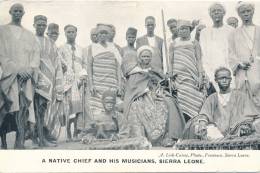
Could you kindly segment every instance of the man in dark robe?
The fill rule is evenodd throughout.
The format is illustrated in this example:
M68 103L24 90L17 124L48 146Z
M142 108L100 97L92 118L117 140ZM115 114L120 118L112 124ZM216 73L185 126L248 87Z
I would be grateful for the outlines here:
M184 132L184 138L205 138L208 132L208 137L213 138L217 138L223 136L247 136L256 133L260 133L260 120L259 113L256 108L252 101L242 92L238 90L232 90L230 87L231 79L231 71L225 67L221 67L216 70L215 75L215 80L218 84L220 91L213 94L208 97L205 102L200 112L199 116L194 118L188 123ZM208 124L213 124L216 126L215 130L211 130L215 128L209 128Z
M163 70L163 60L162 51L163 39L155 35L154 32L156 26L156 22L154 17L153 16L149 16L145 18L145 26L147 30L147 34L138 38L136 41L136 49L140 48L141 46L148 45L154 49L154 56L153 54L151 65L161 70Z

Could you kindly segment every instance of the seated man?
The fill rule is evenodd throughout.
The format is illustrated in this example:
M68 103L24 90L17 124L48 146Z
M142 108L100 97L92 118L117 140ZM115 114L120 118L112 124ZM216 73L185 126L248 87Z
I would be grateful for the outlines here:
M255 133L260 133L260 122L259 113L249 98L243 93L237 90L231 90L230 85L232 79L230 70L224 67L219 67L215 72L215 80L218 84L220 91L213 94L208 97L205 102L198 116L190 120L186 126L183 137L184 139L191 138L205 138L209 137L213 138L217 138L223 136L248 136ZM217 130L211 130L215 128L209 128L210 123L216 125Z
M83 137L83 142L86 143L90 143L95 140L98 139L106 139L115 140L119 139L119 135L116 135L119 133L119 129L121 130L123 123L122 114L117 111L116 110L115 105L116 107L116 92L115 92L111 90L108 90L103 93L102 98L104 109L103 113L102 111L100 117L99 115L100 118L90 122L91 127L85 130L85 133Z

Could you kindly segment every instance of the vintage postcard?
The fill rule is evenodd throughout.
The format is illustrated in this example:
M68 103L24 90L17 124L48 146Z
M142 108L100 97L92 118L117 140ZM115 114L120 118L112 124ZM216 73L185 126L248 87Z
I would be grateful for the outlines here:
M1 139L0 162L0 172L205 172L209 171L226 172L259 172L260 138L260 1L156 1L134 0L122 1L101 0L97 1L71 0L0 0L0 133Z

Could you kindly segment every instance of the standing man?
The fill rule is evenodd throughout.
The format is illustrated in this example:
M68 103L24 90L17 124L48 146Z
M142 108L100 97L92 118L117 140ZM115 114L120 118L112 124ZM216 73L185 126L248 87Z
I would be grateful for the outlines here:
M60 47L60 53L64 62L67 63L63 66L67 66L67 70L64 75L65 85L64 84L65 100L66 104L65 105L65 112L67 120L67 141L71 141L71 124L73 123L74 125L74 129L73 138L77 138L78 133L77 122L78 117L80 116L82 112L81 91L82 80L83 80L81 73L83 70L83 64L85 64L83 57L83 52L82 48L78 45L76 44L77 28L76 26L72 25L69 24L64 27L65 34L67 39L67 43Z
M253 4L245 2L240 2L237 7L237 11L242 21L242 26L238 28L234 31L230 37L229 44L230 44L229 51L229 55L230 65L233 71L235 78L236 87L241 90L245 92L254 102L260 110L260 27L255 25L253 22L253 17L255 8Z
M136 44L136 49L137 49L144 45L148 45L152 47L154 50L154 55L152 59L151 65L161 70L163 70L163 60L162 51L163 39L155 35L154 32L156 26L156 22L154 17L153 16L149 16L145 18L145 26L147 30L147 34L137 39Z
M227 23L228 25L233 27L236 28L238 27L238 22L239 22L237 18L235 17L230 17L227 19Z
M116 34L116 29L114 25L108 24L110 25L108 25L110 29L109 28L108 39L108 43L111 43L112 47L114 47L119 51L120 55L122 55L121 48L118 44L114 43L114 39Z
M39 146L55 146L57 138L59 134L60 127L59 118L59 111L61 104L63 91L63 87L62 82L63 78L60 59L58 55L57 49L53 41L44 36L45 31L47 27L47 17L42 15L38 15L34 17L34 27L36 31L36 36L40 50L40 70L39 72L36 93L34 98L35 100L35 106L36 118L39 141ZM53 140L50 140L52 136Z
M6 116L14 116L17 127L15 148L20 149L24 148L25 125L27 120L31 122L35 124L34 106L34 102L33 98L34 92L33 82L37 82L37 72L39 67L40 61L40 54L38 45L35 37L33 33L22 27L21 23L23 15L25 14L24 8L22 4L17 3L12 5L8 13L12 16L12 21L8 24L0 27L0 40L1 44L0 49L0 61L3 72L2 77L0 81L0 86L5 96L5 99L0 99L0 116L2 121ZM29 115L28 119L27 118L28 114Z
M173 42L178 36L177 24L177 20L172 18L167 21L167 25L172 35L171 36L171 37L166 40L167 42L167 49L169 53L169 50L170 46ZM166 56L164 42L163 44L163 48L162 46L163 54L163 70L165 74L168 70L169 71L166 58L167 58ZM169 54L168 55L169 57Z
M135 43L137 34L137 29L133 28L134 27L129 27L126 32L126 36L127 46L123 47L122 50L122 67L121 65L122 71L125 77L127 77L127 73L135 67L137 63L137 51L135 47Z
M48 26L47 37L48 35L49 39L54 41L55 42L56 42L59 36L59 25L55 23L50 23Z
M90 36L92 43L97 43L98 42L97 37L97 28L92 28L91 31Z
M202 52L202 60L205 71L208 76L210 81L213 82L214 87L218 90L218 88L216 82L214 82L214 71L220 66L229 67L228 60L228 38L230 34L234 29L230 26L224 24L223 22L223 18L226 12L224 7L222 4L218 3L213 3L209 8L209 14L213 22L213 26L211 27L207 27L201 31L200 37L200 41Z

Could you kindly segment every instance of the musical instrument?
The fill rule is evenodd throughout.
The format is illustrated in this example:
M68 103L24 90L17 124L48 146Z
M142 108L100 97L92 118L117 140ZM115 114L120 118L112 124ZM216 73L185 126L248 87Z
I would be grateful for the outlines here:
M144 137L137 137L135 138L131 138L121 139L117 141L112 141L109 139L97 139L92 142L91 143L86 145L86 149L89 150L138 150L151 149L152 146L150 142ZM84 143L84 139L82 142Z
M260 148L260 135L249 135L251 136L246 136L230 138L222 138L211 140L203 140L195 139L181 140L177 142L173 147L179 150L259 150Z

